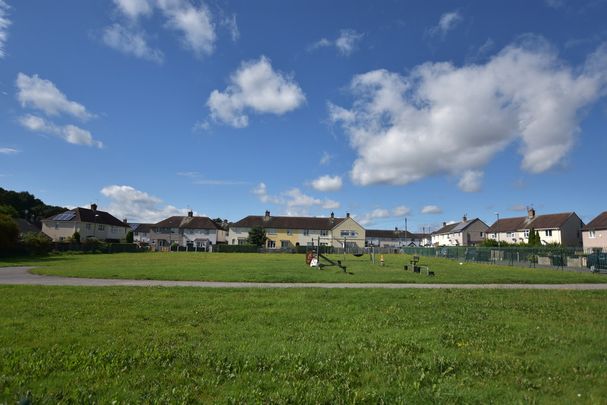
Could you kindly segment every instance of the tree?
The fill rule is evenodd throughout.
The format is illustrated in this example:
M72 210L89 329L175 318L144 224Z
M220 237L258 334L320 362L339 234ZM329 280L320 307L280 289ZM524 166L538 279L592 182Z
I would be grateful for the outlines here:
M264 246L268 238L267 238L265 230L261 227L254 227L249 231L248 242L248 243L259 247Z
M81 237L79 232L77 231L75 231L71 238L73 242L79 244L80 242Z
M11 250L16 246L19 236L19 230L14 220L9 216L4 214L0 214L0 251L7 252Z
M129 230L126 236L126 242L129 243L133 243L134 239L133 232L132 230Z
M9 216L13 218L18 218L19 216L18 212L17 211L13 206L4 204L0 204L0 214L3 214Z
M530 246L541 246L541 239L538 232L532 227L529 231L528 244Z

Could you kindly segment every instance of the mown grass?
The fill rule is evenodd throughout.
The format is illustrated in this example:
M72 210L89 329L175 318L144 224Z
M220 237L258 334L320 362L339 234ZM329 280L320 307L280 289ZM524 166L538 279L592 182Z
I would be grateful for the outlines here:
M152 402L383 403L602 403L607 396L607 317L605 292L438 290L221 290L186 288L99 288L16 286L0 286L0 402L13 403L27 397L35 403Z
M95 278L182 280L274 282L333 282L420 283L607 283L607 277L594 274L570 272L556 269L523 268L466 262L461 265L453 260L422 257L421 264L430 266L437 276L430 277L403 270L404 264L408 264L411 257L397 254L385 255L385 266L371 263L368 256L336 255L330 256L336 260L342 260L350 274L344 274L338 267L329 267L319 270L306 266L304 255L300 254L175 253L124 253L120 254L86 254L53 256L40 260L3 261L0 265L23 265L40 266L33 271L40 274Z

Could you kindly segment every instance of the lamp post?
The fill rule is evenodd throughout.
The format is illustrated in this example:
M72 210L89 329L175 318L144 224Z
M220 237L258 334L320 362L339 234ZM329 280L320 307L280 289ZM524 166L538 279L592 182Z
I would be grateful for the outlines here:
M407 235L407 217L405 217L405 230L404 239L405 247L408 246L406 241Z

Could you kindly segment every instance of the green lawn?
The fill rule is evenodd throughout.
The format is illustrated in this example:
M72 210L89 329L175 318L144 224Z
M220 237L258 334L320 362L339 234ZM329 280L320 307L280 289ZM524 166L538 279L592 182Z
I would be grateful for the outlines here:
M409 262L410 256L393 254L385 256L385 266L373 265L367 256L357 258L352 255L332 255L334 259L343 260L350 274L345 274L335 267L330 267L320 270L306 267L304 254L248 254L226 253L182 253L97 254L57 255L42 259L26 260L0 261L0 265L27 265L38 266L34 273L78 277L140 279L227 281L276 282L343 282L418 283L607 283L607 277L588 273L577 273L555 269L521 268L472 263L461 264L453 260L422 257L421 264L429 265L437 276L433 277L403 271L403 265Z
M307 290L160 288L115 287L111 288L0 286L0 403L14 403L27 397L35 403L187 402L304 403L603 403L607 397L607 292L439 290Z

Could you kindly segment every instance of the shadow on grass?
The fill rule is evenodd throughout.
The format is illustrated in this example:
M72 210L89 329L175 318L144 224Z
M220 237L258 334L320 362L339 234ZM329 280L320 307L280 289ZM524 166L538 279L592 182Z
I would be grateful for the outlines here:
M10 257L0 257L0 267L22 266L33 265L49 265L58 262L62 261L63 262L67 261L76 260L79 255L69 254L48 254L50 255L38 256L32 256Z

